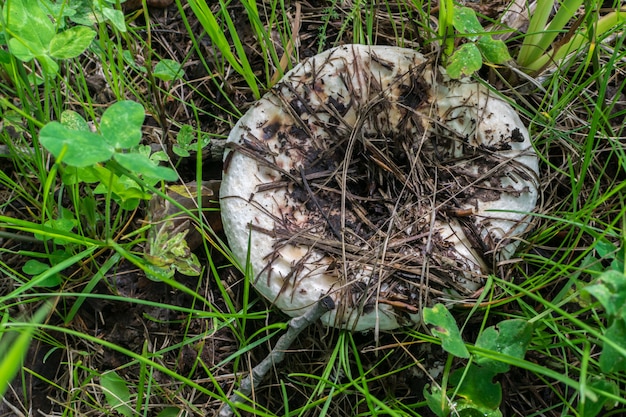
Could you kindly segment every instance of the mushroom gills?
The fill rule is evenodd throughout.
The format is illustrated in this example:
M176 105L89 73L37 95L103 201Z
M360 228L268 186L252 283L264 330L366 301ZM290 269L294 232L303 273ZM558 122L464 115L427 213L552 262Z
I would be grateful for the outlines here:
M331 295L337 308L321 318L325 325L361 331L372 329L389 330L419 322L421 308L435 302L467 299L480 288L498 263L513 256L538 201L538 161L527 130L512 107L482 83L450 80L443 70L414 50L384 46L345 45L331 49L299 63L240 119L229 135L220 198L224 230L235 259L243 265L249 259L254 287L273 304L291 316L301 315L325 295Z

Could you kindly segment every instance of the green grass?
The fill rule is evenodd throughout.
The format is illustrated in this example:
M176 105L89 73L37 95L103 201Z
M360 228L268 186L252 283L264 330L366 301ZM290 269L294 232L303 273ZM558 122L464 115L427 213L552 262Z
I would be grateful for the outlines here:
M71 109L97 127L105 110L117 101L134 100L146 109L143 141L171 149L186 128L197 140L202 134L218 144L246 109L300 59L341 43L378 43L417 48L427 54L439 44L438 31L429 20L435 5L416 1L352 2L351 8L329 0L318 7L281 1L221 1L207 8L202 0L193 0L191 8L179 0L169 13L181 12L179 50L172 50L173 31L158 10L150 21L128 14L126 32L106 19L90 25L98 36L80 56L55 59L62 71L48 74L37 59L24 61L9 52L6 40L14 36L3 15L0 42L0 145L0 390L14 414L28 414L29 407L49 404L65 416L93 415L158 416L213 415L231 396L243 376L267 355L287 325L287 318L253 292L242 265L234 266L227 246L208 224L209 211L187 206L184 210L206 237L196 252L203 266L200 277L158 275L141 255L146 239L146 200L123 200L112 184L103 180L68 182L69 168L51 157L38 141L41 128ZM509 415L583 416L620 415L626 411L626 374L623 368L606 369L606 354L617 363L626 357L626 335L619 326L624 314L600 303L588 286L614 273L624 275L626 168L624 87L626 54L621 14L601 20L596 10L582 15L578 32L567 32L578 16L554 23L549 31L542 30L550 16L535 17L528 35L516 32L506 41L518 63L529 63L532 82L523 77L512 83L506 68L485 68L479 73L512 98L529 129L541 160L543 205L515 261L500 270L485 288L480 305L452 310L471 358L467 361L447 353L425 327L373 337L314 326L306 331L246 402L234 406L243 415L274 416L432 416L422 392L437 387L444 401L460 403L458 377L475 362L488 359L511 367L494 380L505 389L500 408ZM476 341L491 326L514 318L533 326L524 358L480 346ZM219 162L198 158L203 145L199 139L190 148L191 157L179 158L171 152L163 164L177 171L181 182L200 181L219 174ZM164 182L151 183L139 173L108 165L112 172L126 174L123 186L166 197ZM541 56L554 40L569 38L570 58L545 68ZM155 75L156 63L172 58L183 66L185 77L165 80ZM35 381L51 399L38 404L27 387ZM55 32L74 26L67 14L55 21ZM620 287L611 295L617 304L626 296ZM206 34L202 36L191 10L197 11ZM145 278L145 270L159 276L158 282ZM52 358L59 358L62 366L51 370ZM436 362L438 373L428 376L428 369ZM7 386L15 371L18 383ZM49 4L30 1L28 8ZM13 0L0 1L5 9Z

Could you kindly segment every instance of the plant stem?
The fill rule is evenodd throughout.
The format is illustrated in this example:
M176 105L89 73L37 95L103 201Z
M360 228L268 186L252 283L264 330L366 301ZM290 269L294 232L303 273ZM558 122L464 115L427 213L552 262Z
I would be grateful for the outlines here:
M233 415L233 407L236 403L243 402L252 393L252 389L259 384L273 366L283 361L285 354L297 337L303 330L316 321L323 315L335 307L332 298L326 296L318 301L313 308L309 310L303 315L292 319L289 324L289 327L284 335L280 337L272 351L257 365L251 370L249 375L244 378L241 382L239 388L229 399L229 403L225 404L219 414L219 417L229 417Z
M526 71L532 73L538 71L551 62L555 63L566 57L566 56L579 50L585 43L589 43L588 35L579 33L573 36L571 40L557 49L544 54L540 56L529 64L525 66ZM619 11L609 13L598 20L595 29L595 33L597 38L602 36L626 21L626 10L617 10Z
M439 17L439 34L443 46L444 64L454 51L454 28L453 23L454 9L453 0L444 0L440 2Z

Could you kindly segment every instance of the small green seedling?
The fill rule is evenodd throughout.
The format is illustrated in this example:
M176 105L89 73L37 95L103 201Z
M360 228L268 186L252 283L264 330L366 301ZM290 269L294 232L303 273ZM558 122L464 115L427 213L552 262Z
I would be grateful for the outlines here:
M189 184L185 186L173 185L167 187L167 199L157 195L150 202L148 208L148 220L151 226L149 230L144 248L144 257L150 264L152 270L160 273L154 274L147 271L149 279L159 280L159 274L168 277L173 276L176 271L189 276L199 276L202 270L199 260L192 251L199 245L201 240L200 233L196 230L194 221L190 216L190 211L194 210L199 200L201 207L208 207L211 200L216 198L211 189L202 185Z
M57 27L46 12L42 8L37 0L7 0L2 10L2 21L4 29L9 36L8 43L10 53L18 59L24 62L29 62L35 59L39 62L47 74L53 76L59 72L58 60L73 58L84 52L96 36L96 32L87 26L76 26L57 33Z
M190 151L196 151L198 148L198 140L201 149L205 147L210 143L210 138L205 133L201 133L197 142L195 139L193 126L187 125L183 125L176 137L177 143L173 145L172 150L175 154L181 157L190 157Z
M479 336L470 355L452 315L441 303L431 308L424 309L424 323L435 326L430 331L442 341L442 347L452 355L462 358L469 358L470 362L465 368L456 370L450 377L450 392L454 392L453 398L448 398L446 390L435 386L424 388L424 395L429 407L438 417L447 417L454 411L454 415L498 417L502 415L499 409L502 399L502 390L500 384L492 381L499 374L507 372L511 366L492 357L502 355L511 358L523 358L530 342L532 333L532 326L524 320L506 320L485 329Z
M502 40L495 40L490 34L486 33L479 21L474 10L467 7L454 7L451 0L441 2L439 21L441 38L443 43L446 69L449 76L454 79L469 76L480 69L484 62L495 64L501 64L511 59L507 46ZM454 30L458 31L456 37L466 38L467 42L463 44L455 51L454 47L455 37Z

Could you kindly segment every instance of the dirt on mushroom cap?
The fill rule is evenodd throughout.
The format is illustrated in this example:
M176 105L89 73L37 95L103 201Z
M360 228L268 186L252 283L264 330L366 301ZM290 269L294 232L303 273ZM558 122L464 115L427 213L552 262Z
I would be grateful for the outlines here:
M326 294L331 294L338 308L322 319L328 325L359 330L375 328L388 330L419 321L420 309L436 300L464 299L475 293L498 262L511 256L537 202L537 160L526 129L511 106L484 86L474 82L449 80L432 62L413 50L393 47L348 45L334 48L300 63L246 113L230 133L220 194L224 229L235 258L243 265L249 258L256 290L289 315L299 315Z

